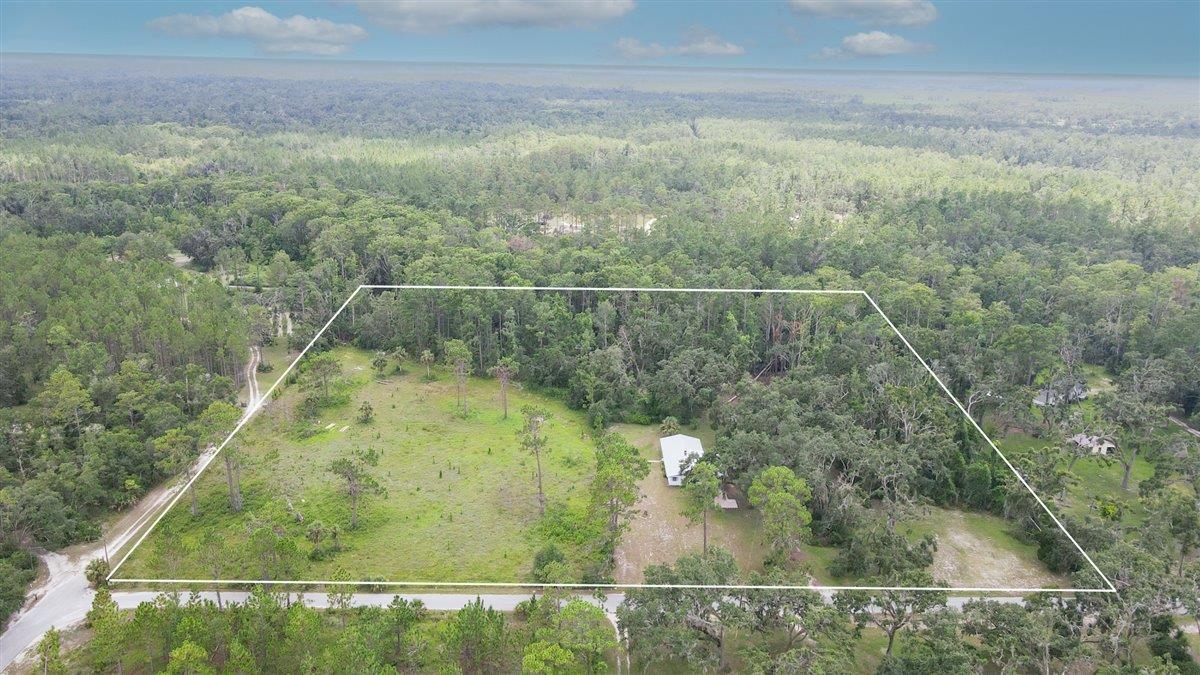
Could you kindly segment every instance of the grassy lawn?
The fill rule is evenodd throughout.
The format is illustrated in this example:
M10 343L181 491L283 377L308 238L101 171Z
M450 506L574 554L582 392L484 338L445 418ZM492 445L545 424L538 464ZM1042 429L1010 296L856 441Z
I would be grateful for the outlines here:
M884 658L887 645L887 636L880 630L873 627L864 627L855 649L855 668L854 672L863 675L874 673ZM896 645L902 644L906 636L907 631L903 631L896 637Z
M190 516L187 498L182 499L125 565L123 576L261 578L264 559L272 555L250 545L250 530L265 519L301 552L277 576L296 579L325 579L343 573L354 579L433 581L527 581L534 554L547 542L539 530L535 460L519 446L520 407L535 404L548 410L548 450L543 457L546 495L550 505L583 502L594 464L593 447L583 416L555 400L513 387L509 393L509 419L502 419L495 380L469 380L467 417L459 416L453 376L442 372L434 382L423 382L419 365L404 375L377 380L370 368L371 353L345 348L335 351L344 367L344 381L339 387L347 402L321 411L315 423L296 422L294 408L311 391L301 384L291 385L238 435L245 509L239 514L229 510L223 463L219 457L199 480L200 516ZM387 497L367 497L360 510L360 528L349 530L349 505L343 481L327 471L330 461L370 446L381 453L380 463L372 472L387 491ZM313 545L303 536L310 522L341 526L343 550L318 561L308 558ZM375 421L365 424L355 419L363 400L374 407ZM217 572L203 562L217 545L224 563Z
M1123 523L1132 527L1140 524L1145 519L1145 508L1137 501L1138 483L1154 475L1154 467L1140 455L1135 461L1131 473L1129 489L1123 492L1120 486L1124 469L1117 461L1090 457L1079 459L1071 470L1078 480L1067 490L1067 497L1062 506L1064 513L1077 517L1093 512L1095 504L1101 499L1108 500L1114 499L1124 504ZM1023 434L1011 434L997 440L998 445L1012 461L1023 453L1045 446L1050 441ZM1052 496L1040 495L1044 500Z
M261 348L262 360L274 367L271 372L259 374L260 388L264 391L270 387L299 353L288 350L286 338L280 337L275 340L273 344L265 346Z
M1114 390L1115 386L1107 372L1103 366L1091 364L1084 364L1081 369L1091 395L1108 392Z

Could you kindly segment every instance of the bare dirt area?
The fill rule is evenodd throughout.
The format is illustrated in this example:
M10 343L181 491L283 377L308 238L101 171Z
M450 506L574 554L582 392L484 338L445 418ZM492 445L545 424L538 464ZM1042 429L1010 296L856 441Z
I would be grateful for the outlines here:
M938 541L932 571L935 578L957 586L970 587L1021 588L1040 587L1053 588L1069 586L1067 579L1048 570L1029 552L1013 550L1006 542L987 536L969 523L967 514L955 511L942 511L935 533Z
M702 526L690 523L683 515L684 499L681 488L668 486L663 474L656 445L657 435L652 428L621 424L618 430L640 449L651 462L651 471L641 484L642 497L638 503L639 515L634 519L616 551L614 576L617 583L644 583L644 569L650 565L672 563L684 555L701 552L703 543ZM709 545L723 548L733 553L743 573L760 568L769 548L759 535L756 515L746 509L711 514L709 522Z

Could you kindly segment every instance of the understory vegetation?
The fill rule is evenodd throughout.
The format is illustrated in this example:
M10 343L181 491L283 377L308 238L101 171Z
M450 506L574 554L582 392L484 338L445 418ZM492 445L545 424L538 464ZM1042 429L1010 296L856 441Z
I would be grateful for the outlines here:
M90 634L87 647L65 654L52 648L58 632L46 636L37 652L42 672L214 672L213 663L226 672L258 673L287 672L335 673L424 672L461 672L602 673L617 642L611 625L600 607L584 600L551 594L523 602L514 613L505 614L486 607L479 599L452 613L429 611L420 600L397 598L380 606L350 607L351 592L322 595L326 607L316 610L294 595L286 599L259 590L240 602L224 603L167 595L143 605L131 616L120 611L106 588L99 590L86 620Z

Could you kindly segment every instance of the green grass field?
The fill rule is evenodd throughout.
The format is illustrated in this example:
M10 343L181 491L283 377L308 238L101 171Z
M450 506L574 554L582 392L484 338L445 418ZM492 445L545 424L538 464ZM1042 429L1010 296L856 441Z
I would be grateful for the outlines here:
M234 514L228 506L223 463L219 457L196 483L202 512L193 518L185 496L171 511L120 571L125 577L261 578L264 553L251 550L249 531L257 520L269 519L302 553L289 569L275 573L291 579L328 579L344 572L349 578L406 581L527 581L534 554L546 543L539 533L535 461L518 443L522 405L539 405L551 413L546 428L549 449L543 459L548 504L584 501L593 465L593 446L583 416L553 399L513 387L509 393L509 418L502 419L495 380L471 379L468 384L468 416L459 416L453 376L442 372L434 382L424 382L418 365L405 374L378 379L370 368L370 353L344 348L336 351L345 373L339 392L348 402L320 412L319 420L306 426L318 432L306 438L294 408L310 390L302 384L291 385L237 436L246 509ZM381 453L380 465L372 471L389 494L365 499L360 511L360 528L349 531L349 507L342 481L326 470L332 460L369 446ZM343 550L320 561L308 559L313 546L303 535L314 520L341 527ZM365 424L355 420L362 400L375 409L375 421ZM218 545L224 564L215 571L204 549ZM298 523L287 503L305 520Z
M1135 526L1141 523L1145 516L1145 509L1137 500L1139 483L1153 475L1155 469L1145 458L1139 456L1135 461L1131 472L1129 489L1125 492L1120 488L1123 472L1121 464L1113 459L1087 457L1078 460L1071 470L1077 480L1068 488L1066 499L1061 505L1062 511L1078 518L1094 511L1095 505L1101 500L1116 500L1124 506L1122 521L1125 525ZM1013 462L1022 454L1047 445L1049 441L1024 434L1011 434L997 440L998 445ZM1052 495L1040 495L1046 500Z

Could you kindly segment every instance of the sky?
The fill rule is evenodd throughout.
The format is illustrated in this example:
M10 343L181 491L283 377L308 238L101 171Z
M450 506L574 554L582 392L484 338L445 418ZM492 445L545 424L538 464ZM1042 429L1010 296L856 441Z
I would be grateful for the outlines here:
M639 0L338 0L299 2L57 2L6 0L0 4L0 52L209 57L246 57L516 64L689 66L727 68L832 69L937 72L1095 74L1200 77L1200 0L1149 1L1023 0L783 0L733 3Z

